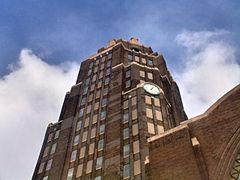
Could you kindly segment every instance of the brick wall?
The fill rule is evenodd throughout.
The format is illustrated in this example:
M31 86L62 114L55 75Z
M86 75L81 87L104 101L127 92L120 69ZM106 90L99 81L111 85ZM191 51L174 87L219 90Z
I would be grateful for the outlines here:
M148 166L148 179L175 179L179 180L182 179L186 180L199 179L208 179L212 180L223 179L229 179L230 172L232 168L235 157L240 148L240 85L236 87L221 98L202 115L184 122L179 126L166 132L162 135L149 138L150 153Z

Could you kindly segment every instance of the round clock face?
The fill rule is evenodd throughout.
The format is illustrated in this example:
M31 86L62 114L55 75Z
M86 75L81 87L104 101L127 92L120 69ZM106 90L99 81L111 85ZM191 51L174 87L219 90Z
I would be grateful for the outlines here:
M160 93L160 87L155 84L151 83L145 83L143 86L144 90L149 93L153 95L159 95Z

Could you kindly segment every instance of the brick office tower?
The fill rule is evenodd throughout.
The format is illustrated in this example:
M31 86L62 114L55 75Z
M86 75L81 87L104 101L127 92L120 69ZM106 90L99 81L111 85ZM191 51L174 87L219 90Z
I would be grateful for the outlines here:
M132 38L129 42L121 39L110 41L107 47L99 49L97 53L86 60L82 62L76 84L71 89L66 95L60 116L59 121L54 124L50 123L47 129L43 144L33 177L33 179L49 180L92 179L98 180L103 179L145 179L146 173L145 163L148 163L149 149L147 138L162 133L168 129L175 127L187 118L186 117L178 88L167 68L163 57L157 53L152 51L150 47L140 44L136 38Z
M153 52L151 48L142 45L133 37L130 41L117 40L110 41L107 47L99 49L97 53L82 63L76 83L66 95L58 122L48 126L38 161L33 176L32 180L70 180L74 179L113 180L125 179L172 180L240 180L240 84L234 88L222 97L203 114L188 120L184 112L179 91L168 70L162 56Z

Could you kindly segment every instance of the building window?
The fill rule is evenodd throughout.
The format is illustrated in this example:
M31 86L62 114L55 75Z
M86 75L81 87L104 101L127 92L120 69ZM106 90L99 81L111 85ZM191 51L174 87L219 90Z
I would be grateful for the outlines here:
M73 146L77 145L79 143L80 135L76 135L74 139Z
M99 134L101 134L99 135L104 134L105 130L105 124L101 124L103 125L100 125L99 130Z
M130 166L131 165L128 164L124 165L123 170L123 178L125 179L130 177Z
M107 67L110 67L112 62L111 61L110 59L108 62L107 60Z
M132 129L132 134L133 136L138 135L138 124L133 124Z
M161 111L155 110L156 119L160 121L162 121L162 116Z
M97 78L97 77L96 73L92 78L92 82L95 82Z
M86 75L90 76L92 72L92 69L89 69L88 72L88 74Z
M44 168L45 162L42 162L39 167L38 172L38 174L42 173Z
M95 143L91 143L89 146L89 150L88 154L90 155L94 153L94 151Z
M110 81L110 79L111 78L107 77L104 82L104 85L108 85Z
M93 124L97 123L97 119L98 115L97 114L93 116L92 123Z
M106 111L102 111L100 117L101 120L104 120L106 117Z
M139 62L139 57L137 56L135 56L135 61L138 62Z
M133 120L137 119L138 115L137 117L137 109L134 109L132 112L132 120Z
M101 176L97 176L97 178L96 176L94 180L101 180Z
M107 98L103 98L105 99L102 99L102 107L106 106L107 104Z
M93 67L93 63L92 61L89 65L89 68L92 68Z
M84 131L86 132L83 132L82 138L82 142L85 142L87 139L87 135L88 131Z
M154 105L158 107L160 107L160 100L158 98L154 98Z
M104 157L98 157L97 159L96 166L96 170L101 169L102 168L103 158Z
M137 103L137 97L135 96L133 97L132 98L132 106L136 105Z
M90 91L93 91L95 88L95 84L92 84L90 88Z
M80 109L79 113L79 117L82 117L84 113L84 108L83 108L81 109Z
M92 92L89 96L88 101L89 102L91 102L93 99L93 94Z
M143 58L141 59L143 64L146 64L146 60L147 59Z
M153 66L153 61L149 59L148 60L148 64L149 66Z
M153 114L152 109L148 108L146 108L146 115L147 117L152 119L153 118Z
M159 125L157 125L158 133L159 134L164 132L164 127Z
M87 105L87 110L86 114L89 114L91 111L91 105L89 105L88 107Z
M51 168L53 159L49 159L51 160L48 160L46 167L46 171L50 170Z
M106 71L106 75L110 75L111 69L109 67Z
M147 123L148 129L148 133L153 134L155 134L154 124L149 122Z
M85 87L83 91L83 95L87 94L88 90L88 87Z
M87 162L86 173L87 174L92 172L92 168L93 160L91 160Z
M72 180L74 168L72 168L68 170L67 179L68 180Z
M48 176L44 176L42 180L48 180Z
M150 104L151 105L152 104L151 99L151 97L149 96L145 96L145 102L146 104Z
M104 55L101 60L101 62L103 62L107 59L106 58Z
M80 150L79 159L83 158L85 156L86 146L82 147Z
M48 145L44 150L43 157L46 157L48 154L50 147Z
M76 160L77 150L73 150L75 151L72 151L71 155L70 162L72 162Z
M102 139L98 141L98 151L99 151L103 150L104 144L104 139Z
M134 175L137 175L141 173L140 162L140 160L136 160L138 161L134 161Z
M129 78L131 75L131 71L129 70L127 70L125 76L127 78Z
M104 64L102 64L101 63L100 70L103 70L104 68Z
M98 71L98 67L95 67L94 69L94 73L96 73Z
M129 80L128 79L125 83L125 88L129 88L131 85L131 81Z
M102 70L99 74L99 79L103 78L103 72Z
M148 78L148 79L153 80L153 74L148 72L147 74Z
M98 65L99 64L99 60L98 58L95 62L95 65Z
M140 77L145 78L145 71L140 70Z
M50 142L51 141L53 137L53 133L51 133L48 135L48 139L47 142Z
M129 122L129 112L127 110L125 113L124 111L123 118L123 123L125 123Z
M82 97L81 106L85 105L86 101L86 97L84 97L83 99Z
M79 131L81 128L82 121L79 121L77 122L76 131Z
M103 93L105 96L108 92L108 87L107 87L103 89Z
M91 102L93 99L93 94L92 92L89 96L88 101L89 102Z
M76 176L77 178L81 176L82 176L83 164L79 164L81 165L78 165L77 172L76 171Z
M139 152L139 140L135 141L133 143L133 153L135 154Z
M96 99L99 98L100 98L101 91L99 89L96 93Z
M123 155L124 157L128 157L130 153L130 146L131 145L127 144L125 146L124 144L123 151Z
M56 150L57 143L54 143L52 146L50 154L54 154Z
M57 130L55 134L54 139L57 139L59 137L60 131L61 130Z
M123 139L128 139L129 137L129 128L125 128L123 131Z
M96 127L92 128L90 138L94 138L96 135L96 128L94 128Z
M128 100L127 100L123 102L123 109L127 109L128 107Z
M109 53L107 57L107 59L111 59L112 57L112 53Z
M128 54L128 62L131 62L133 60L133 56L130 54Z
M97 110L99 107L99 102L95 102L94 109L95 110Z
M85 86L88 86L90 81L90 78L89 78L85 80Z
M84 126L85 128L89 126L89 117L85 119Z

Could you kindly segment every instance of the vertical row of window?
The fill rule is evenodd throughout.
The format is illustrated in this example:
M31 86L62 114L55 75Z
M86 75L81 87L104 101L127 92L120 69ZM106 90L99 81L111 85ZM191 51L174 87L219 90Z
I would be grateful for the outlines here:
M127 59L129 64L130 63L133 61L134 61L140 64L145 65L152 67L154 66L153 61L152 59L147 56L142 56L141 58L138 54L132 53L128 53Z
M105 141L105 123L107 114L106 109L108 104L108 100L107 96L109 89L110 77L111 73L112 55L111 53L106 56L100 57L95 60L89 64L88 76L84 83L84 85L81 100L79 106L78 120L76 126L75 132L75 136L73 140L73 148L70 159L70 167L67 176L67 180L72 180L75 171L75 177L77 178L88 175L94 171L101 171L103 165L104 157L103 158L104 152L103 153ZM94 180L100 180L102 176L97 176Z
M125 87L126 89L131 87L131 69L129 69L125 71Z
M48 135L46 147L45 148L42 157L42 161L44 162L41 162L38 170L38 174L43 173L45 171L49 171L51 169L53 161L53 156L56 151L57 145L57 140L59 136L60 132L60 130L54 130L56 131L52 132ZM48 178L48 176L45 176L44 178L43 176L43 180L47 180Z
M140 150L139 131L138 117L137 108L137 97L135 96L130 99L125 100L123 103L123 109L122 124L123 128L122 131L123 147L122 151L123 163L123 170L122 168L123 179L127 179L131 177L131 176L135 176L141 173L140 162L140 153L139 155Z
M151 134L159 134L163 132L164 132L163 122L162 115L160 107L160 99L156 97L151 97L146 95L145 97L146 109L147 125L148 129L148 133Z

